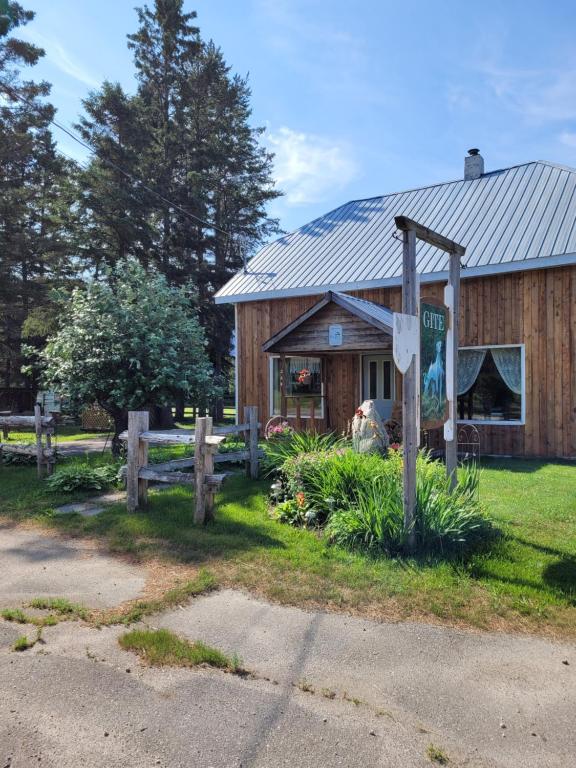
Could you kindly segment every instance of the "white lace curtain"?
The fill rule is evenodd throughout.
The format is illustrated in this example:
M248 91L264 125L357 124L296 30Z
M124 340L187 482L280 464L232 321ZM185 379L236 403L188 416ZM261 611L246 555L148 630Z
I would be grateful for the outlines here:
M298 357L291 357L287 359L289 373L291 375L299 372L303 369L309 370L311 374L320 373L320 360L316 358Z
M508 347L506 348L495 348L491 349L491 353L496 366L500 375L510 390L520 396L522 390L521 363L521 351L519 347Z
M457 394L461 395L467 392L475 382L477 378L485 358L486 350L480 350L471 349L467 350L459 350L458 355L458 371Z

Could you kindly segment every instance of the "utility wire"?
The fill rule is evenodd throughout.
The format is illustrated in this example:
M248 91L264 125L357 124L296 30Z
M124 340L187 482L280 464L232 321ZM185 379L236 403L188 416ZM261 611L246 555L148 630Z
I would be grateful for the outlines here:
M120 166L114 161L102 155L94 148L66 127L62 125L57 121L53 119L49 119L50 123L63 132L84 148L99 159L115 169L135 184L136 184L165 203L171 206L193 220L224 235L232 241L232 234L212 224L193 214L188 211L151 188L132 174ZM40 109L41 105L36 104L19 93L6 83L0 80L0 88L4 90L9 96L22 102L35 109Z

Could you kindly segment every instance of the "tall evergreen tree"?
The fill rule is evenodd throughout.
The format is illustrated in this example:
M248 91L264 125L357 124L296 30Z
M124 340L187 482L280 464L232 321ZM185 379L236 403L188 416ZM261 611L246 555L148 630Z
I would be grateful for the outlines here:
M20 372L22 327L29 318L30 335L38 337L44 334L42 326L48 321L49 311L41 318L49 302L49 289L67 279L71 271L67 237L72 190L68 180L66 163L56 152L49 126L55 110L45 99L51 88L46 82L35 83L22 77L21 69L33 66L44 53L41 49L12 35L13 31L33 19L34 13L23 9L18 2L7 2L0 16L0 372L3 387L21 386L25 382Z
M267 216L266 203L278 196L272 181L272 156L260 144L262 129L251 126L250 91L246 80L232 74L220 50L211 42L204 42L195 23L196 13L183 13L183 0L155 0L154 6L138 9L139 30L128 37L129 48L133 51L138 91L131 97L122 92L120 86L108 84L85 100L86 115L78 126L98 152L85 179L94 191L86 195L86 212L91 218L92 240L110 262L129 254L156 266L174 285L193 283L197 293L200 320L207 333L209 354L217 372L224 377L229 355L233 318L229 307L215 307L212 298L216 290L242 265L242 248L250 252L277 229L277 222ZM121 212L122 221L113 229L99 217L99 211ZM112 166L110 159L154 191L150 192Z

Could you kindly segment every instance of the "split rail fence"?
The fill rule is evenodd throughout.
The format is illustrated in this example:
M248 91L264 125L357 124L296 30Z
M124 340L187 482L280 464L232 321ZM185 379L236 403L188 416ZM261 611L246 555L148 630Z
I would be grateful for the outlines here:
M55 422L53 416L43 416L39 404L34 407L34 416L11 415L5 416L0 416L0 428L2 432L2 442L0 442L0 459L3 452L31 456L36 456L38 476L40 479L45 471L47 475L52 475L56 458L56 452L52 445L52 439L55 428ZM28 445L24 444L13 444L8 442L10 432L20 428L34 428L35 434L35 442Z
M198 417L195 432L163 432L149 431L149 414L146 410L129 412L128 430L122 433L119 438L127 442L127 464L125 469L127 496L127 508L131 512L147 504L149 481L177 484L192 484L195 490L195 503L194 522L201 524L213 517L215 493L225 481L226 473L214 473L214 464L245 462L248 476L256 480L259 473L259 461L263 453L258 447L259 428L257 406L246 406L244 410L245 423L223 427L213 427L212 417ZM194 444L194 456L148 465L148 447L150 443L159 444ZM237 451L218 454L219 447L227 435L244 433L245 449ZM193 467L193 472L181 471Z

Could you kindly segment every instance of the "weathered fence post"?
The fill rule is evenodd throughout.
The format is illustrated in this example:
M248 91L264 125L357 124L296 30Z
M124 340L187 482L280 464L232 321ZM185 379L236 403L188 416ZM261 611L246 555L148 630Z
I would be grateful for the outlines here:
M195 473L195 507L194 522L202 525L205 521L206 510L205 465L205 439L208 427L208 417L199 417L196 419L195 436L195 452L194 457L195 461L194 465Z
M250 426L245 434L246 449L250 455L246 465L246 473L252 479L257 479L259 472L258 435L258 408L255 406L244 406L244 422Z
M41 408L39 404L34 405L34 419L36 442L37 472L39 478L42 478L42 470L44 462L42 439L42 417Z
M129 512L133 512L140 506L144 506L147 502L148 480L139 479L139 472L140 468L147 465L148 457L148 446L147 442L140 440L140 434L148 430L149 424L149 412L130 411L128 415L127 466L126 486L127 490L127 508Z
M217 449L217 446L208 445L205 438L203 449L204 461L204 497L205 501L204 520L205 521L213 518L214 499L215 491L213 487L206 485L206 476L214 473L214 454ZM206 428L205 437L213 434L213 421L212 417L206 417Z
M47 475L49 476L53 473L55 461L55 457L54 453L52 449L52 433L49 427L46 432L46 446L48 454L46 458Z

